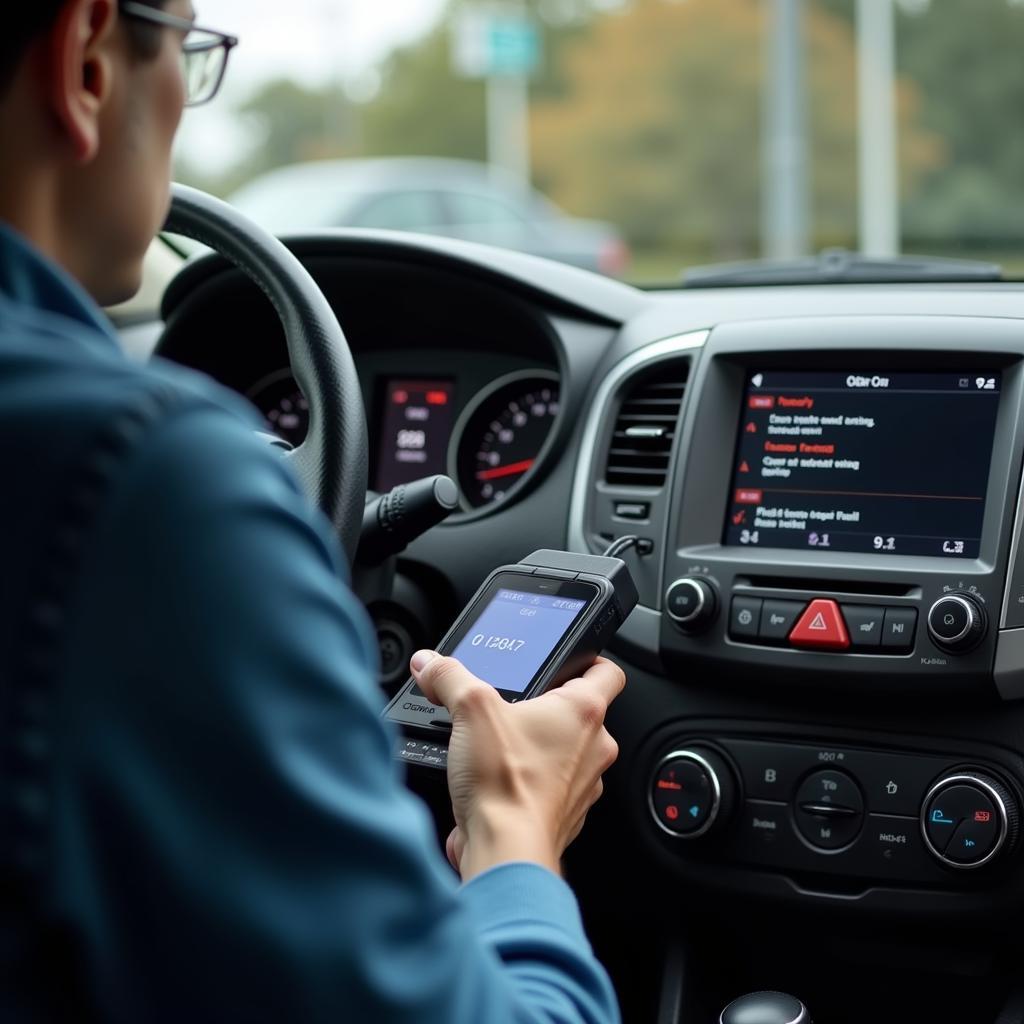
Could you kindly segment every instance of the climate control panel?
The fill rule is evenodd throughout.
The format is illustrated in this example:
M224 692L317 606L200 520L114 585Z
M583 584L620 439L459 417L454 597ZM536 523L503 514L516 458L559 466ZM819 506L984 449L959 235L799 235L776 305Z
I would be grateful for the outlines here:
M923 753L853 747L829 748L802 743L715 736L682 738L662 751L648 775L648 809L661 834L669 836L683 856L712 853L717 860L798 873L817 872L867 880L947 885L960 873L994 865L1016 847L1019 830L1019 799L1013 783L989 766Z

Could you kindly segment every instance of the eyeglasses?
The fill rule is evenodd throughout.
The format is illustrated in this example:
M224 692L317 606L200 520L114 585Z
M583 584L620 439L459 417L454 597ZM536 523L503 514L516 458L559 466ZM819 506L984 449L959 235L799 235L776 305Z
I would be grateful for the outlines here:
M125 0L118 5L122 16L146 22L156 26L177 29L186 35L182 45L182 67L186 93L185 106L197 106L212 100L221 86L230 52L240 42L237 38L223 33L198 27L190 20L172 15L147 4Z

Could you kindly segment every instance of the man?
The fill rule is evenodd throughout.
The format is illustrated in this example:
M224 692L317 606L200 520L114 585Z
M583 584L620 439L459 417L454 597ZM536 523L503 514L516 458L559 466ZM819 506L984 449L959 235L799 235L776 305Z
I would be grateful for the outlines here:
M412 667L427 695L449 706L455 723L449 780L457 827L447 846L462 888L434 850L428 815L400 786L374 683L372 635L364 613L342 583L336 542L281 463L254 437L252 410L210 383L170 367L137 368L123 358L96 304L122 300L138 286L143 253L166 213L172 140L184 105L215 92L231 40L208 34L206 50L183 46L193 15L186 0L11 0L0 42L0 448L5 497L0 512L0 682L5 885L0 954L7 957L0 1017L41 1010L39 998L62 996L66 1014L82 1020L88 999L102 1020L135 1021L598 1022L616 1019L615 995L586 943L572 895L558 875L560 855L579 829L617 750L602 721L624 678L607 661L539 700L510 707L455 662L420 651Z

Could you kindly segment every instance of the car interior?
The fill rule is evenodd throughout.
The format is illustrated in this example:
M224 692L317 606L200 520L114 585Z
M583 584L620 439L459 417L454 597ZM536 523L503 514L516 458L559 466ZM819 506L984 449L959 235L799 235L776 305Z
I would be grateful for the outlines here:
M743 265L697 275L676 287L646 291L566 265L462 241L386 231L339 229L271 240L227 208L179 187L169 226L216 249L186 261L164 292L159 316L124 327L134 351L194 368L248 399L266 416L268 441L335 460L365 460L366 506L356 469L313 490L321 505L345 520L355 586L378 630L382 703L406 681L409 654L438 641L490 571L544 548L598 556L620 537L641 540L622 553L640 600L608 649L629 679L608 720L621 754L565 865L596 951L612 976L626 1022L704 1024L741 994L772 989L797 996L822 1024L885 1021L1024 1022L1018 919L1024 900L1020 815L1024 783L1024 561L1019 510L1024 433L1024 289L980 264L882 263L833 256L800 269ZM445 499L434 485L385 544L365 539L381 526L382 497L443 473L457 484L457 497ZM442 838L450 827L444 776L419 755L407 767L409 784L431 806ZM365 411L365 429L339 442L323 435ZM330 345L348 346L359 389L346 390L345 353L309 354ZM314 328L326 308L344 332L335 339Z

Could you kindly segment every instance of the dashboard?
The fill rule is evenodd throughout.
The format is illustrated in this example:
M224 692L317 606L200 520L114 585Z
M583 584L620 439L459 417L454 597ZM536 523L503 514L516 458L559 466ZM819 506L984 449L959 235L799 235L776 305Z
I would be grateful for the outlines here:
M431 362L436 372L429 377L381 371L373 374L370 389L375 399L370 411L370 430L376 441L372 454L371 487L381 493L427 476L445 473L458 483L460 506L465 513L504 500L514 493L536 462L559 409L557 372L541 367L518 369L486 381L482 386L459 366L460 358L450 353L433 353ZM265 416L267 428L293 447L302 443L308 428L308 404L288 367L282 367L258 381L244 393ZM416 353L407 353L407 365L415 366L422 361ZM436 365L450 364L450 375L440 376L436 371Z
M325 291L348 335L362 382L371 436L371 486L378 489L441 471L459 482L460 510L413 543L398 562L393 597L371 605L386 664L406 642L437 639L489 570L544 546L596 553L627 532L650 540L650 554L626 553L641 599L610 652L626 666L629 684L608 719L622 753L567 865L593 939L615 979L627 1020L702 1020L742 990L791 987L826 1021L919 1019L993 1021L1019 990L1014 961L1024 950L1014 921L1024 909L1024 567L1021 468L1024 451L1024 288L1016 285L826 285L639 291L567 267L462 243L364 232L338 232L289 242ZM287 440L301 438L302 404L269 303L225 264L212 256L188 265L166 293L161 355L203 370L252 400ZM423 787L445 831L445 794Z

